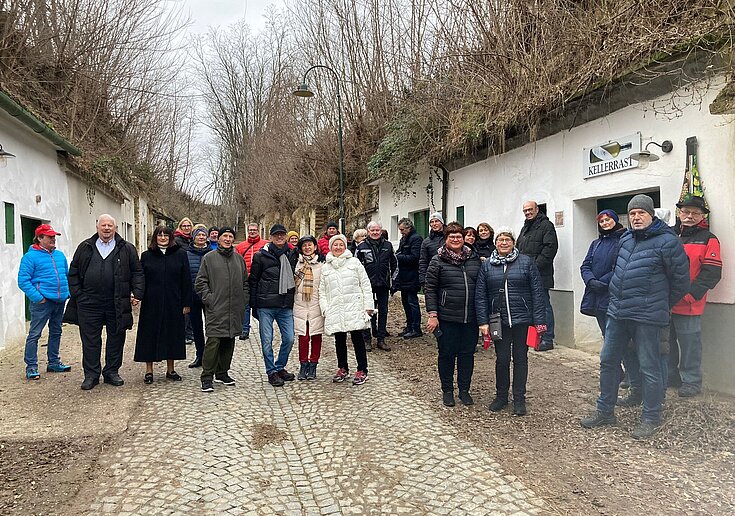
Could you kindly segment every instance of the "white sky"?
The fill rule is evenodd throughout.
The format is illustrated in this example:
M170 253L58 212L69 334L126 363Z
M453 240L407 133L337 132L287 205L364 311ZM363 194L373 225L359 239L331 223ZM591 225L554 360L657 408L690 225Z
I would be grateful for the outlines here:
M188 32L195 34L207 32L209 27L225 27L245 17L246 21L254 31L262 28L265 22L263 15L267 6L271 5L282 6L282 0L170 0L173 6L183 6L184 14L189 16L192 22Z

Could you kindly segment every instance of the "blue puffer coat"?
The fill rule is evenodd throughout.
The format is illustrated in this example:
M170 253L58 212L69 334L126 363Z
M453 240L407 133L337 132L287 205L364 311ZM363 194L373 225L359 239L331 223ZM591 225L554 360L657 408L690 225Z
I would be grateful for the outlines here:
M20 264L18 276L18 286L32 302L37 303L45 299L62 302L69 298L68 271L68 265L66 257L61 251L57 250L50 252L34 244L22 258Z
M609 284L612 277L617 256L620 239L625 230L622 226L617 230L607 234L601 234L599 238L592 242L580 268L582 278L586 286L580 308L582 314L593 316L606 313L609 305ZM604 284L604 289L601 285L596 288L590 285L590 280L596 280Z
M527 255L519 254L517 258L509 264L507 283L507 295L501 295L500 291L505 273L503 265L491 263L492 257L484 261L477 279L475 300L478 320L479 325L488 324L489 316L500 311L502 323L509 326L518 325L533 325L546 324L544 288L540 274L535 264L534 259Z
M608 313L609 317L662 326L668 325L670 310L690 290L689 263L683 246L672 229L659 219L654 217L652 224L643 230L627 230L621 237L618 256L612 278L609 286L610 298Z
M203 257L213 249L208 245L203 248L194 247L193 241L187 249L187 255L192 286L193 288L197 274L200 268ZM195 301L201 301L198 294L194 290L193 295Z

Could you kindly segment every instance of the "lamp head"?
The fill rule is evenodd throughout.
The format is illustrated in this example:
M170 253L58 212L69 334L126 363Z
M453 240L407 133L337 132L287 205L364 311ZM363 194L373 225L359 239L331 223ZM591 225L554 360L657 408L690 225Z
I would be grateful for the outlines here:
M5 151L4 150L1 144L0 145L0 168L4 168L7 164L7 162L8 158L12 158L16 156L12 154Z
M297 89L293 91L293 95L298 97L307 98L314 96L314 94L307 83L301 83Z

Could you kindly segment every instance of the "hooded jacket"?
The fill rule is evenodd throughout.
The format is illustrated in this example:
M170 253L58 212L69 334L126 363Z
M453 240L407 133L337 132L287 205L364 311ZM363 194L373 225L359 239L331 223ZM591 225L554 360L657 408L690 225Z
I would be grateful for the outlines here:
M592 316L606 313L609 303L609 284L612 277L617 256L620 239L625 230L622 226L618 230L605 234L601 234L599 238L592 242L580 268L582 278L586 286L580 307L581 314ZM590 285L591 280L596 280L604 284L604 288L595 288Z
M516 246L520 252L533 258L541 276L545 290L554 287L554 271L553 262L558 250L558 244L557 235L554 226L545 214L540 211L533 220L525 222L523 227L519 233Z
M124 240L119 234L115 233L115 248L105 260L113 260L113 281L114 287L113 296L116 318L116 325L118 330L123 330L131 329L133 324L132 309L130 298L131 294L138 300L143 298L145 290L145 280L143 271L136 248L130 243ZM66 308L64 316L64 322L78 324L77 309L77 301L84 292L86 274L93 254L96 250L96 242L99 237L96 233L91 237L81 242L76 250L69 268L68 280L71 299Z
M241 334L245 308L248 298L248 273L242 258L231 248L232 252L219 248L215 251L209 252L203 258L195 282L195 290L201 299L204 309L207 337L230 338Z
M704 218L697 226L681 226L676 228L689 260L689 269L691 284L688 293L673 307L672 312L676 314L693 316L703 314L705 307L708 290L713 289L721 279L722 269L722 263L720 251L720 244L716 236L709 231L707 222Z
M683 246L672 229L655 216L651 225L641 230L628 230L622 235L613 275L609 285L610 298L607 316L620 320L629 320L646 324L665 326L669 324L671 308L689 291L689 263Z
M28 251L21 259L18 275L18 286L34 304L46 299L62 303L69 298L68 265L65 255L57 249L49 252L37 243L29 247Z
M367 314L367 310L374 310L372 290L368 276L359 260L353 257L348 249L338 257L333 256L331 252L327 254L326 261L322 268L319 286L319 302L321 310L324 315L324 330L327 335L332 335L339 332L347 332L369 328L370 324L370 318Z

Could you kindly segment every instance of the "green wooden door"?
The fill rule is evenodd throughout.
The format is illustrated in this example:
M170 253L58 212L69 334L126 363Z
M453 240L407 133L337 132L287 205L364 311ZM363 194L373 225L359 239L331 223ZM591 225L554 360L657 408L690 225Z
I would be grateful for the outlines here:
M411 216L413 220L415 228L417 232L422 238L427 238L429 231L429 209L417 212L414 212Z

